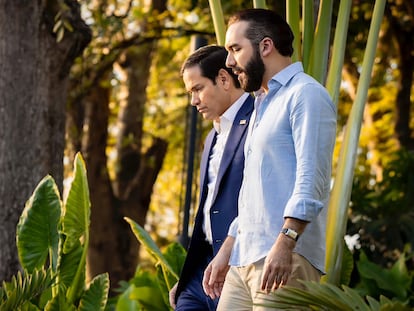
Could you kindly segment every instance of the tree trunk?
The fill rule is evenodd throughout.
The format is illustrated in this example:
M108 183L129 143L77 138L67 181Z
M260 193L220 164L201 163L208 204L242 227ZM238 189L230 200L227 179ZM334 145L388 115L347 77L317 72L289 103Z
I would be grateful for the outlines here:
M81 151L85 159L88 175L91 203L90 247L88 254L88 273L90 277L105 272L110 272L111 289L115 289L121 280L128 280L134 275L138 261L139 245L128 224L122 217L128 216L144 226L154 184L166 153L166 142L160 139L154 138L152 146L146 151L141 150L143 133L142 122L146 100L145 91L148 79L139 79L143 76L149 77L149 65L144 71L137 67L144 63L151 63L151 57L148 52L144 62L141 54L137 54L138 58L131 59L129 81L129 95L127 103L120 111L120 122L123 119L118 142L126 142L128 137L129 144L117 143L117 155L123 159L120 165L120 171L112 185L108 172L106 151L108 135L110 89L101 85L110 85L106 83L99 83L91 89L90 94L79 103L73 103L73 107L83 108L82 112L71 113L72 115L83 116L82 128L87 129L83 131L81 139ZM112 190L121 183L123 187L116 191ZM108 74L101 77L103 81L110 78Z
M112 280L112 276L123 271L121 265L118 247L119 242L117 232L121 222L121 218L114 208L116 201L114 197L108 172L106 167L107 163L106 149L107 143L107 133L109 114L109 105L110 89L99 85L92 89L90 95L83 100L84 114L84 128L89 129L83 133L81 151L85 159L87 169L88 181L90 190L91 208L90 241L90 245L88 253L88 273L91 277L104 272L109 272Z
M411 90L413 83L414 59L414 43L413 39L414 35L414 4L412 0L405 0L388 4L385 9L385 15L389 21L391 30L396 41L398 49L398 69L400 72L398 84L398 91L396 100L397 114L395 129L396 134L401 146L409 150L414 150L414 140L412 137L412 130L410 126L411 116Z
M44 1L16 1L0 0L0 168L0 280L9 280L20 268L15 242L16 225L25 203L40 180L47 174L51 174L62 190L65 112L65 104L68 71L74 59L83 49L90 39L89 30L80 18L77 1L67 1L70 9L66 14L75 31L67 35L59 44L53 32L54 17L59 9L56 3L50 0L46 7Z
M88 256L88 276L91 277L107 271L110 275L111 289L117 288L120 281L126 281L133 277L138 263L139 245L128 224L123 218L127 216L144 226L154 184L166 153L167 143L161 139L153 137L150 147L142 148L144 108L147 100L146 91L152 59L152 55L157 43L145 43L128 49L126 60L123 65L128 75L128 97L124 105L120 105L118 118L119 134L116 140L116 154L119 161L116 165L115 179L111 180L108 169L107 149L108 129L110 114L109 108L111 69L110 62L118 61L119 50L110 52L107 56L107 64L95 66L102 72L84 72L82 78L88 82L88 87L83 90L84 94L80 93L72 94L69 104L67 128L70 149L67 151L70 159L77 150L81 151L85 159L89 183L91 204L90 245ZM152 15L165 10L166 0L153 1ZM74 85L80 86L78 81L73 81Z

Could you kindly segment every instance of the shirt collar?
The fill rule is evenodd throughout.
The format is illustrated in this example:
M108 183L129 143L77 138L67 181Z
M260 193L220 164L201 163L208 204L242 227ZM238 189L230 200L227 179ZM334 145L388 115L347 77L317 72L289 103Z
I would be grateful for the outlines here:
M273 76L269 82L268 83L268 89L270 90L280 84L283 86L287 84L291 79L293 77L298 73L304 71L303 66L301 62L295 62L286 67L282 70Z
M218 123L215 119L213 122L213 125L217 133L226 132L230 131L230 129L239 110L249 95L249 94L245 92L221 115Z
M295 62L286 67L282 70L275 74L268 82L268 88L269 92L276 88L286 85L291 79L294 76L298 73L303 71L303 66L301 62ZM261 103L267 95L264 89L260 87L260 89L254 92L255 97L255 101L254 105L257 110Z

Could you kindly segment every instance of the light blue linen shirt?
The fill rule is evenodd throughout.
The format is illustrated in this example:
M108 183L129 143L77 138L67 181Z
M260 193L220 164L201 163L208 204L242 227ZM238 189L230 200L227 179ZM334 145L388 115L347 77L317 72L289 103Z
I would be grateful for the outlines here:
M230 260L231 266L245 266L258 261L267 255L282 229L285 217L292 217L309 222L296 244L294 251L303 256L320 271L324 271L327 202L329 198L333 149L336 135L336 125L337 113L336 108L325 88L311 77L303 72L302 63L296 62L278 73L268 82L269 94L262 93L257 96L245 145L245 160L244 177L239 197L239 213L229 228L229 235L235 237L235 242Z

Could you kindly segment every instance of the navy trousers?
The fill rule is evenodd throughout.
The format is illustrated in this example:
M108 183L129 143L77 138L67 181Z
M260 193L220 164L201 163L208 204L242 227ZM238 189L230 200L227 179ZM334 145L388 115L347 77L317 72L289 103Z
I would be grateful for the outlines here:
M184 289L180 294L178 298L175 311L215 311L217 307L218 302L218 298L213 300L208 296L205 293L202 286L202 282L204 271L208 263L213 258L207 258L205 264L200 264L198 268L191 279L186 285Z

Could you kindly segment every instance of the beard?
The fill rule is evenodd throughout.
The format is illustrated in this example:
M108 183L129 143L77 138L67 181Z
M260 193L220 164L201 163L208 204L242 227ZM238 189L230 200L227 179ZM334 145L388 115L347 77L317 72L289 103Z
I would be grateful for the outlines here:
M245 69L241 69L241 75L238 76L241 87L247 92L253 92L259 90L261 86L265 69L264 64L260 56L259 50L257 48L255 53L249 61L245 67Z

